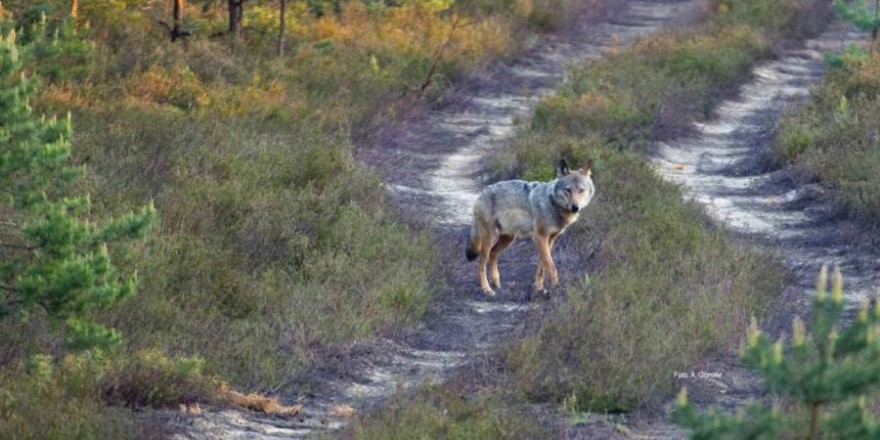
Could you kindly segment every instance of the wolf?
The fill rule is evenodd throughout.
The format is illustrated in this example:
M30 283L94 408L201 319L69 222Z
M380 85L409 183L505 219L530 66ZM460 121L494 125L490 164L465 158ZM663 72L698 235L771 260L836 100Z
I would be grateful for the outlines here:
M486 187L477 198L473 209L474 217L466 250L466 256L469 262L479 258L479 283L482 291L491 296L495 294L487 281L486 264L490 264L492 283L496 288L501 286L497 262L500 253L507 248L518 238L531 237L537 249L539 260L534 283L535 292L544 293L544 278L548 275L552 286L558 284L558 274L551 256L552 249L559 235L578 219L580 213L590 202L595 192L594 184L591 177L592 158L578 170L571 171L564 159L559 162L556 179L549 182L529 182L521 180L502 181Z

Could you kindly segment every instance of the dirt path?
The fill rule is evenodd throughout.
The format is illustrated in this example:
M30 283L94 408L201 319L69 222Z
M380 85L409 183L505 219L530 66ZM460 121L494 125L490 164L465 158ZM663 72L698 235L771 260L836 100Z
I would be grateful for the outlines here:
M723 102L717 109L714 120L695 125L697 135L660 144L654 163L658 172L667 179L681 184L686 196L702 203L715 221L760 246L778 253L795 275L795 281L802 293L797 299L801 305L806 305L822 264L840 265L846 281L846 300L850 306L857 306L862 299L873 295L880 279L880 253L864 240L857 226L835 218L833 209L819 185L797 186L785 169L769 169L777 120L781 112L809 94L809 88L821 79L823 72L822 53L840 51L846 43L862 41L862 35L843 23L834 21L821 35L806 42L801 48L789 50L776 60L756 67L753 71L753 80L742 87L737 98Z
M484 183L482 159L488 151L500 145L514 133L518 119L526 118L535 102L563 81L567 63L600 56L608 45L626 45L638 37L671 25L689 22L697 12L696 0L640 0L624 2L612 16L581 21L574 30L564 36L548 37L511 65L493 65L456 96L456 102L429 113L400 130L378 137L373 147L359 149L358 159L376 168L387 181L391 200L409 221L428 225L435 231L449 283L421 326L398 337L359 344L317 370L309 372L307 382L300 381L278 389L286 404L298 400L305 406L301 417L277 418L228 409L204 408L200 417L168 412L164 417L180 439L236 438L241 439L299 438L344 425L345 416L334 413L334 407L345 406L361 409L379 403L399 389L421 384L426 379L441 381L462 365L477 365L492 347L507 337L535 304L523 302L536 263L529 243L517 245L501 259L501 271L505 286L494 299L481 295L476 283L475 266L464 263L463 246L473 200ZM559 272L576 275L576 270L567 270L563 260Z

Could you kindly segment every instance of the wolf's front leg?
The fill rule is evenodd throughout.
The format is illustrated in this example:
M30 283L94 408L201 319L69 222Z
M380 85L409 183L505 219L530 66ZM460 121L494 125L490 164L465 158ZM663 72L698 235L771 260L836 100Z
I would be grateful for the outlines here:
M483 292L490 296L494 296L495 293L490 286L487 279L487 264L489 261L489 247L484 243L482 248L480 252L479 265L479 281L481 289Z
M482 291L490 296L494 296L495 293L490 286L487 279L487 262L488 258L481 255L479 262L480 266L479 271L479 283Z
M551 267L549 270L549 275L551 286L551 287L555 287L557 286L559 282L557 270L551 261Z
M558 273L554 263L551 256L549 256L549 249L548 252L548 263L545 263L545 270L550 279L551 287L557 286L559 282Z
M559 234L557 233L551 235L548 241L548 247L547 252L549 264L548 268L551 285L555 287L559 283L558 274L554 262L552 258L552 251Z
M547 236L536 234L533 239L539 256L539 261L538 268L536 272L535 289L538 293L544 291L544 278L545 274L551 275L551 281L555 270L552 266L552 261L549 254L549 241Z

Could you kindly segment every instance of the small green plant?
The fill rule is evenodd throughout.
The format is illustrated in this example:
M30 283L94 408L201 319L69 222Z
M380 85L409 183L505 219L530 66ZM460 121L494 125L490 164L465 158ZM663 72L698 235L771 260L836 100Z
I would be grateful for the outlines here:
M80 171L69 164L71 123L69 118L65 121L34 116L28 100L37 93L37 81L20 74L23 64L20 47L13 31L0 39L0 79L4 86L0 95L0 318L12 316L24 317L36 308L42 309L52 320L67 321L67 346L74 349L84 349L96 346L108 348L120 343L119 333L88 320L90 310L105 308L134 293L137 283L136 275L123 276L111 265L107 244L143 236L157 215L151 204L139 212L99 225L92 223L89 196L66 196Z
M52 81L86 78L94 67L95 55L95 46L86 39L86 32L77 29L74 20L70 18L50 22L44 12L38 21L25 25L22 37L22 42L28 50L29 65L38 75Z
M572 391L571 396L564 398L561 404L561 409L569 415L568 420L569 424L573 425L589 422L591 413L583 411L580 407L576 392Z
M835 0L833 3L835 9L842 18L852 23L861 30L866 32L870 32L872 40L870 53L872 57L874 56L878 35L878 28L880 28L880 0L875 0L874 8L870 11L865 5L863 0L855 0L851 3Z
M851 62L863 62L867 57L861 49L856 44L849 44L843 52L844 53L827 53L823 54L823 60L826 65L835 68L842 68L846 66L848 61Z
M760 373L767 388L788 403L783 407L753 403L737 414L724 414L716 410L701 415L688 400L686 388L682 389L677 406L672 415L674 421L690 429L692 439L708 440L729 439L776 439L780 438L817 439L880 439L880 425L871 418L866 407L868 396L880 389L880 302L876 302L873 311L869 310L869 301L863 302L855 320L843 326L843 278L838 268L834 269L830 299L827 294L827 268L823 268L819 277L808 334L804 322L795 317L788 348L782 338L774 342L759 330L756 321L752 320L742 352L744 364Z

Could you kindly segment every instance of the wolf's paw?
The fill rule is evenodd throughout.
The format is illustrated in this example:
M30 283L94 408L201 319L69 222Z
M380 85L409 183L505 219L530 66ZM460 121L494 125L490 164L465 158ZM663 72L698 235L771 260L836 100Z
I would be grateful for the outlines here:
M491 297L493 297L496 295L494 290L490 289L492 288L485 287L487 288L482 288L483 293Z
M500 278L496 278L491 281L491 285L496 288L501 288L502 286L500 280Z

